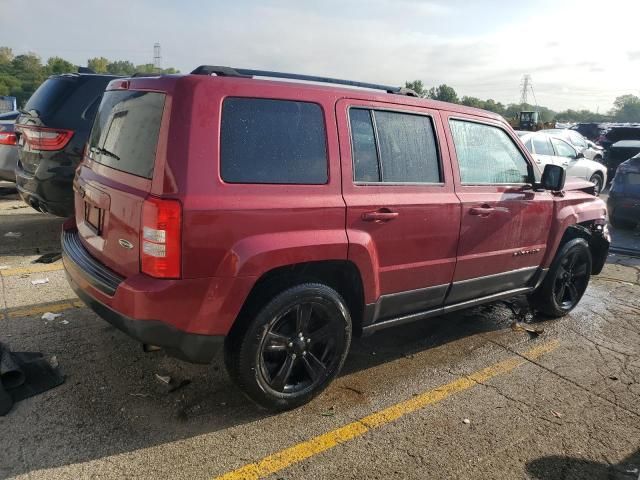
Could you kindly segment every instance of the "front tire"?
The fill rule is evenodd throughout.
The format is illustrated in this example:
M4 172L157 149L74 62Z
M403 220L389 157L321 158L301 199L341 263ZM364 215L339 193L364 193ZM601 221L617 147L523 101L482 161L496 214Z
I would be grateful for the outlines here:
M603 188L604 184L604 178L600 173L596 173L591 176L590 180L595 186L595 196L599 196Z
M567 315L579 302L587 288L590 278L592 266L592 256L587 242L580 237L569 241L561 246L542 284L530 297L530 303L533 308L550 317L557 318Z
M346 358L350 345L352 330L350 314L342 297L334 290L324 284L306 283L285 290L263 306L256 315L227 347L227 367L231 377L249 398L264 408L276 411L293 409L306 403L323 391L338 374Z

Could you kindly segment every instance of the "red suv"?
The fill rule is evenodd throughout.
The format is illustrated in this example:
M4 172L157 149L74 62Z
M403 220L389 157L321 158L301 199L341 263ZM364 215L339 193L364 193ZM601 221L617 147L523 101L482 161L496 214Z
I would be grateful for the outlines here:
M571 312L585 291L591 274L600 273L609 250L605 203L592 195L593 185L585 181L565 185L564 169L549 164L542 175L508 124L498 115L457 105L415 98L405 89L291 74L202 66L190 74L113 80L104 94L84 156L74 181L76 217L66 222L62 236L64 263L73 290L98 314L142 343L164 347L168 352L194 362L209 362L218 346L224 347L227 369L245 393L260 405L276 410L297 407L321 392L340 371L353 334L367 334L389 327L520 294L528 294L534 308L554 318ZM313 80L316 84L288 82L281 79Z

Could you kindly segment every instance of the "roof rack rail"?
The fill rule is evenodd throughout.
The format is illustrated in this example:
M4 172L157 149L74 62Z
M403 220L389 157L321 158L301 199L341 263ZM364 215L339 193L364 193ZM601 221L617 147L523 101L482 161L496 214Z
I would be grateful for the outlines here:
M418 97L417 93L411 89L370 83L324 77L290 73L238 68L222 66L217 66L201 65L192 71L191 74L202 75L211 75L246 78L259 77L279 78L326 83L386 91L387 93L404 95Z

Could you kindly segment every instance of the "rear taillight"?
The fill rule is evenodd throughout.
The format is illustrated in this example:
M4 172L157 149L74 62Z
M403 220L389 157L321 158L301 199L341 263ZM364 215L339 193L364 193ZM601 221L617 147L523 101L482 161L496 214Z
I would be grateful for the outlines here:
M25 142L32 150L51 151L62 150L68 143L74 134L73 130L47 128L43 127L21 125L16 127L23 136Z
M181 273L181 225L182 215L181 204L177 201L149 197L143 202L141 229L141 269L143 273L159 278L179 278Z
M17 143L17 137L15 133L11 132L0 132L0 145L16 145Z

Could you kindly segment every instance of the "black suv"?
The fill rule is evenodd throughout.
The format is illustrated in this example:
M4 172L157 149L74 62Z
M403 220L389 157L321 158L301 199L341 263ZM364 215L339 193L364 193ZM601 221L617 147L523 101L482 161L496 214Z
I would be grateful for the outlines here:
M18 161L16 169L16 185L23 200L37 210L63 217L71 216L74 211L73 193L72 184L76 168L82 159L83 149L87 141L100 100L107 85L116 76L78 73L50 76L33 94L22 111L16 122L16 132L18 136Z

